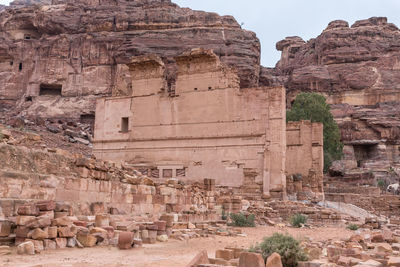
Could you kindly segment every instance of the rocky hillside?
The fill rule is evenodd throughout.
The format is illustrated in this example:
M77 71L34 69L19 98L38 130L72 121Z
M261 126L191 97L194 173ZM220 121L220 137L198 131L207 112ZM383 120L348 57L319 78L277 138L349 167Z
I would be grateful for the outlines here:
M277 64L275 69L263 71L269 75L267 82L273 82L272 78L282 81L287 89L289 104L299 92L309 91L322 93L326 95L335 117L339 124L342 132L342 138L346 145L345 150L345 159L353 160L353 164L347 163L347 168L356 167L355 160L358 167L378 169L386 178L388 170L399 166L400 159L400 30L393 23L388 23L386 18L374 18L358 21L351 26L345 21L332 21L321 35L306 42L299 37L289 37L277 43L277 49L282 51L281 59Z
M53 5L45 5L47 1L42 1L42 5L28 5L31 1L14 1L13 6L0 13L0 29L1 33L0 56L0 108L18 106L18 111L24 110L19 115L30 116L78 118L82 115L94 115L94 97L104 95L110 95L113 87L118 87L129 83L129 72L121 66L130 61L131 57L152 53L160 55L169 67L169 79L173 84L175 74L173 57L191 48L203 47L213 49L222 61L236 68L240 77L242 87L258 86L260 67L260 45L255 33L243 30L233 17L181 8L169 0L140 0L136 1L114 0L106 0L52 1Z

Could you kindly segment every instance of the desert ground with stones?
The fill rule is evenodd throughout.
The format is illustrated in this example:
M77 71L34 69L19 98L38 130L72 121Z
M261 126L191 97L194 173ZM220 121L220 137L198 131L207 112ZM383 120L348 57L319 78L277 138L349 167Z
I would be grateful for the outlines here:
M217 249L225 247L249 247L254 244L261 241L260 237L266 237L276 232L288 233L299 239L308 239L318 242L336 239L344 239L349 238L353 232L342 227L324 227L309 229L297 229L287 227L283 228L267 226L261 226L254 228L247 228L243 230L247 237L233 237L215 236L182 241L174 240L167 243L160 243L152 245L144 245L142 248L133 250L118 250L118 248L106 247L100 247L85 249L68 249L53 251L46 251L40 254L30 257L28 263L26 257L17 255L2 256L1 261L1 266L109 266L158 266L167 267L172 265L179 266L184 266L184 263L189 263L196 255L200 250L206 249L209 255L213 255Z

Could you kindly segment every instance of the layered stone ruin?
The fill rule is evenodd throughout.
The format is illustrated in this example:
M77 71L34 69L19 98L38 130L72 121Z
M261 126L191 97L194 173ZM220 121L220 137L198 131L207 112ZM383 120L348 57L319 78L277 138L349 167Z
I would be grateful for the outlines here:
M301 212L308 215L311 221L316 224L337 224L343 217L335 211L310 204L283 201L265 202L259 194L259 199L251 199L244 193L242 188L218 185L214 179L204 179L202 182L182 179L152 179L138 171L136 166L125 163L119 164L83 157L79 154L74 155L65 150L50 148L32 148L32 143L17 143L15 133L1 128L0 156L3 163L0 168L0 245L17 245L20 254L30 254L39 253L44 250L60 249L68 247L117 246L123 249L139 246L143 243L165 242L169 237L181 240L212 235L241 235L240 229L229 227L223 215L234 213L255 214L257 224L268 225L282 222L294 214ZM33 133L24 133L29 137Z
M288 96L287 102L289 106L299 92L318 92L326 96L334 116L340 127L344 145L344 161L338 163L330 174L342 176L347 180L353 181L366 176L372 171L374 175L373 184L378 180L383 180L389 183L398 181L399 177L396 172L399 166L399 114L399 67L400 51L398 47L400 40L400 31L394 24L388 23L386 18L374 18L358 21L351 25L344 21L332 21L321 35L306 42L299 37L289 37L277 43L277 49L282 51L282 57L273 71L269 71L269 75L278 75L279 79L275 77L269 79L269 84L278 79L284 82Z

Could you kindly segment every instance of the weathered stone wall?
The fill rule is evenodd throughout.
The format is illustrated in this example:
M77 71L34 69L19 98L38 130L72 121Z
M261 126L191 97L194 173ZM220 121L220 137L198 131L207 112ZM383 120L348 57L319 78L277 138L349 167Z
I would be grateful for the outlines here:
M156 184L150 179L143 177L138 177L133 169L117 168L114 164L81 158L75 158L61 150L55 153L1 144L0 149L0 156L2 163L0 170L0 217L14 217L17 207L32 200L52 200L69 203L77 215L92 215L100 212L110 212L111 208L119 214L126 214L134 216L146 216L157 219L161 214L168 212L175 212L192 214L191 220L200 220L215 219L215 212L212 212L215 204L215 191L206 192L202 187L178 184L177 181Z
M223 65L212 51L197 49L176 58L178 65L178 75L174 92L160 91L156 94L152 85L147 88L141 86L143 78L143 68L137 71L131 67L133 77L139 77L139 86L132 82L133 96L106 98L97 101L94 152L96 157L117 162L126 161L138 167L146 167L154 178L185 177L195 181L209 178L216 179L217 184L232 186L242 185L249 170L253 171L253 182L264 184L264 193L285 191L285 177L284 172L286 143L285 124L285 88L239 88L239 83L235 72ZM148 70L148 76L155 73L160 76L160 65L156 64L153 68ZM128 120L128 129L121 130ZM140 92L138 97L135 91L135 84Z
M323 127L322 123L312 123L309 121L301 121L299 122L289 122L286 129L287 139L286 164L286 172L288 180L287 188L289 194L308 192L323 193Z

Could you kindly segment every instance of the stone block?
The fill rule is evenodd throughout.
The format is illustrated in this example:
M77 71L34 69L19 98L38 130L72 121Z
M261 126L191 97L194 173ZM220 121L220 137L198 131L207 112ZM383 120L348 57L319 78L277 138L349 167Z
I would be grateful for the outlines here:
M43 230L39 228L34 228L36 229L32 230L30 234L28 234L28 236L31 235L31 238L35 240L40 240L47 239L48 237L48 232Z
M17 237L27 238L28 236L28 234L30 230L28 227L18 225L16 229L15 228L15 233Z
M53 211L56 207L56 202L52 200L47 200L49 201L41 201L37 203L36 204L36 205L39 209L41 211Z
M265 267L264 259L262 258L261 254L256 253L244 252L240 254L239 261L239 267ZM224 259L229 260L233 258L227 259L227 256L231 256L226 252L222 253L226 255ZM272 267L272 265L268 266L267 264L268 267ZM223 257L219 257L217 258L222 258ZM227 250L225 251L229 251L231 250ZM276 267L278 266L273 266ZM216 256L217 257L217 253Z
M38 216L39 214L39 208L34 204L26 204L28 205L23 205L18 207L17 212L18 215L27 216Z
M375 252L380 253L392 253L392 248L390 244L384 243L379 243L375 245Z
M71 226L73 224L71 219L68 217L59 217L61 218L57 218L53 220L52 219L52 224L50 225L55 226Z
M62 238L60 237L55 239L56 247L58 249L62 249L66 248L67 244L67 240L66 238Z
M96 245L97 239L97 238L89 233L90 232L79 231L76 236L76 238L82 246L87 247L92 247Z
M64 202L56 202L56 207L54 211L57 212L68 212L68 213L72 211L71 205L68 204Z
M51 225L51 218L45 215L43 216L37 217L32 220L28 223L27 222L26 227L31 228L42 228L47 227Z
M209 264L210 262L208 258L208 255L206 250L202 250L204 251L199 252L191 261L187 266L188 267L196 267L200 264Z
M44 249L45 250L55 250L56 248L56 242L54 240L46 239L44 241L43 239Z
M9 221L0 221L0 237L8 237L11 233L11 229L12 223Z
M95 226L98 227L105 227L110 226L110 218L109 214L97 214L95 218Z
M57 237L58 231L57 227L55 226L50 226L52 227L48 227L44 229L47 230L48 236L49 239L53 239Z
M17 253L20 255L26 254L29 255L35 255L35 250L33 242L29 241L27 242L21 243L21 244L17 246Z
M33 240L27 239L26 241L28 242L29 241L33 242L35 251L35 253L41 253L44 249L44 245L42 240Z
M131 232L121 232L120 234L119 232L118 243L118 248L121 249L129 249L132 247L133 239L133 233Z
M64 212L54 212L54 216L55 220L57 218L67 217L69 214L69 212L62 211Z
M74 237L70 237L72 238L67 238L67 247L72 248L76 246L77 245L76 238Z
M220 258L228 261L232 259L234 259L234 251L230 250L226 250L227 249L223 250L218 250L215 252L215 256L216 258Z
M162 242L167 242L168 240L168 236L166 235L158 235L156 239L157 241Z
M87 222L85 221L74 221L73 224L77 226L86 227L87 227Z
M76 235L71 231L71 227L65 226L67 227L59 227L57 231L58 232L58 236L64 238L68 238L73 237Z
M0 246L0 256L10 255L12 252L10 247L8 246Z
M148 230L149 235L148 235L150 239L156 239L157 237L157 230Z
M16 220L16 224L21 226L25 226L37 218L34 216L17 216Z
M161 231L165 231L166 229L167 222L165 221L157 221L153 223L157 226L157 230Z

